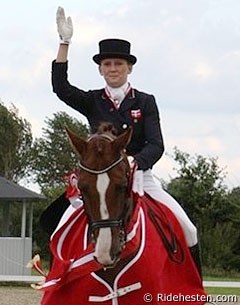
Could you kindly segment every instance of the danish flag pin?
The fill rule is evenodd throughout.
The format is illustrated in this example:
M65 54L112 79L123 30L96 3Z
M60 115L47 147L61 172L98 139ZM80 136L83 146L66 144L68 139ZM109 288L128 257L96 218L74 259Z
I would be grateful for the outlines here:
M140 109L136 109L138 110L131 110L131 117L135 123L142 118L142 114Z

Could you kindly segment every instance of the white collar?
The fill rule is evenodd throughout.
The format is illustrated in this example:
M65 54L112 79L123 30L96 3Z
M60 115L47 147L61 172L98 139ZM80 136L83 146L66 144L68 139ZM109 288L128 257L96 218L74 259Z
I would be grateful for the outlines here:
M113 94L117 92L122 91L123 93L127 93L128 89L130 86L129 82L128 81L121 86L117 88L114 88L108 85L106 85L106 87L111 94L113 93Z
M120 105L123 100L131 87L129 82L127 82L121 86L117 88L110 87L109 85L106 85L105 90L110 99L112 100L117 108L119 108Z

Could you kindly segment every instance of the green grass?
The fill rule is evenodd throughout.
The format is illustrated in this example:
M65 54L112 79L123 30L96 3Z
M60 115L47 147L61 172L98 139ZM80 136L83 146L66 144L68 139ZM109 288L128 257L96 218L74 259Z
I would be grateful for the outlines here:
M239 277L232 276L228 277L224 276L204 276L204 281L238 281L239 283L240 279L240 275Z
M206 287L205 289L208 294L213 295L238 295L239 297L239 302L240 300L240 288L232 288L216 287Z
M240 281L240 272L234 271L228 271L213 269L205 269L204 267L203 272L204 276L204 280L213 281Z
M240 282L240 274L237 272L228 272L220 271L222 272L216 271L211 271L213 272L208 272L208 274L204 275L204 281L235 281ZM240 288L222 287L205 287L205 291L206 290L208 294L213 295L236 295L240 296ZM240 298L239 296L239 300L240 302Z

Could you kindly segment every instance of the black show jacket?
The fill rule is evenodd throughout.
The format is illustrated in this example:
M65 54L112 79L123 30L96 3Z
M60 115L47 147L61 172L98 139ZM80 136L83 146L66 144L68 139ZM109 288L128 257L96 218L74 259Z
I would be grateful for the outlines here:
M128 155L133 156L137 162L139 169L146 170L152 167L162 155L164 151L163 137L161 132L158 109L153 95L146 94L135 89L131 89L121 104L117 111L112 102L107 96L104 89L85 91L71 85L68 80L67 71L68 66L67 63L57 63L53 60L52 67L52 80L53 90L61 100L74 109L78 111L88 119L92 132L95 132L101 122L109 122L113 124L120 134L130 126L134 127L132 138L126 149Z

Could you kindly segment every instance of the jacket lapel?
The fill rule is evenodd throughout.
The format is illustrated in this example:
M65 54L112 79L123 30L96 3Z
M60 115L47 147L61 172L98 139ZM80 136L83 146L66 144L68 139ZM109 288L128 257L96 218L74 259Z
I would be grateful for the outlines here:
M132 87L128 94L124 99L121 104L118 111L121 113L127 111L127 110L132 108L132 107L136 102L135 91Z

